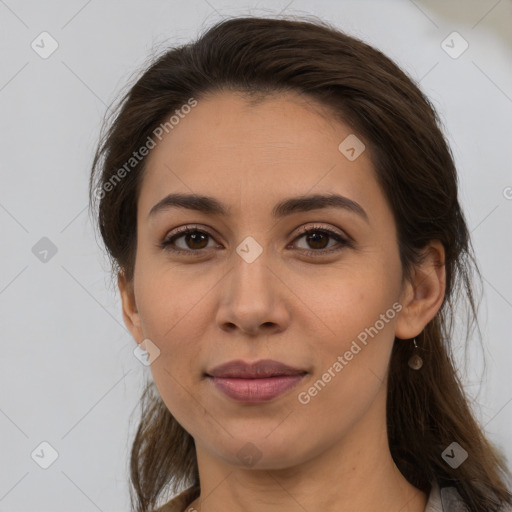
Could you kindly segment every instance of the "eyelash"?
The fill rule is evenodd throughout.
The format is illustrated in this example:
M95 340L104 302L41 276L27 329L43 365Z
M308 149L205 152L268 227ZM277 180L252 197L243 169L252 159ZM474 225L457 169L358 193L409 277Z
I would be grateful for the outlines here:
M323 249L313 250L301 249L302 252L308 256L316 257L329 255L337 252L346 247L353 248L353 243L332 230L319 226L313 226L308 228L303 228L299 234L294 240L295 241L307 235L315 233L320 233L329 237L337 241L341 245L334 249ZM175 241L185 235L192 233L197 233L204 234L212 238L214 237L206 231L199 229L195 226L187 226L181 228L171 236L163 240L159 245L161 249L178 254L191 254L195 257L201 256L207 249L188 250L178 249L171 246Z

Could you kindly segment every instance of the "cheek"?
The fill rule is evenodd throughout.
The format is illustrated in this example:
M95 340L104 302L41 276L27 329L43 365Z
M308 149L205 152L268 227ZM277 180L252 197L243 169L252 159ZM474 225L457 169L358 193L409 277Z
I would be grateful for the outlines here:
M336 436L349 430L353 423L362 417L385 387L389 361L394 339L395 310L391 307L382 309L366 302L368 310L356 314L349 320L343 322L344 331L340 328L338 336L325 339L317 344L315 373L297 392L297 401L301 404L299 410L304 412L305 418L314 417L322 426L325 436ZM383 312L385 320L379 316Z
M319 286L313 289L306 282L301 292L310 311L315 314L316 331L320 349L324 348L326 353L330 353L348 350L352 340L356 339L362 333L361 338L364 338L365 329L371 328L378 320L377 329L385 336L391 331L396 313L392 306L398 295L396 280L390 275L386 276L379 270L372 271L366 264L363 268L346 270L328 280L316 281ZM385 322L379 321L382 314L385 318Z
M171 276L170 272L151 278L146 274L144 282L140 281L140 285L137 290L137 303L142 327L145 337L150 339L159 349L159 354L150 367L155 383L168 407L172 410L179 401L190 400L190 396L186 392L192 381L200 377L200 350L201 332L204 332L205 325L212 313L205 310L208 306L207 291L212 286L207 286L198 279L188 279L176 272Z
M193 338L201 326L198 322L206 317L205 309L209 292L215 284L214 280L206 275L200 276L192 274L190 270L179 271L171 265L167 263L168 269L156 270L151 273L145 272L136 283L137 306L140 314L141 324L147 337L162 345L161 349L165 351L172 345L179 346L189 338Z
M321 313L323 324L328 327L321 331L328 334L316 337L314 350L317 364L314 382L300 390L306 392L305 401L317 402L313 407L323 407L329 400L345 409L364 407L364 402L373 398L384 381L394 340L396 318L401 306L395 301L398 291L396 284L389 272L387 276L381 272L352 273L350 279L339 279L335 286L331 285L324 289L322 305L318 294L316 307Z
M204 309L195 292L189 288L186 293L181 292L177 295L162 291L162 285L153 291L147 290L147 299L141 306L141 317L145 334L158 346L160 353L150 367L155 385L166 407L185 430L192 432L198 422L198 418L205 413L196 397L197 391L194 384L200 377L200 333L202 329L198 312L202 311L204 316Z

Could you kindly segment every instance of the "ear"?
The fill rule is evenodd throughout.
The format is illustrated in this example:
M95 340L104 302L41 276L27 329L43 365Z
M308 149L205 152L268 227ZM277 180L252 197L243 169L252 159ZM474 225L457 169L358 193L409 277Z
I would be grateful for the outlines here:
M123 319L127 327L130 331L135 341L139 344L144 338L140 323L140 317L136 305L133 280L129 281L127 280L123 271L118 273L118 285L121 297Z
M402 290L400 302L402 307L397 319L395 333L396 338L409 339L419 335L431 319L435 316L442 304L445 294L446 285L445 254L444 247L440 241L434 240L424 250L424 261L414 268L412 280L406 282Z

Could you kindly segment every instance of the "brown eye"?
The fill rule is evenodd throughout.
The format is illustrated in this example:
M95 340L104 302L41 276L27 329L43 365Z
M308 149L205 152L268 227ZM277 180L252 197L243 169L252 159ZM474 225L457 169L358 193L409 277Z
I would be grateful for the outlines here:
M313 233L305 235L308 244L312 247L316 249L325 249L327 243L328 245L329 236L324 233L320 232L313 232Z
M206 247L204 243L209 235L204 233L198 232L191 232L181 236L184 236L185 243L192 249L202 249Z
M308 247L300 250L310 256L320 256L336 252L346 247L353 247L352 242L346 239L339 234L331 230L321 227L314 227L303 229L302 233L296 240L304 239ZM329 239L331 239L338 243L338 248L335 243L333 248L328 248Z
M168 251L180 253L196 253L208 248L208 241L211 236L208 232L192 227L188 226L181 229L178 232L167 238L160 244L162 248ZM183 239L180 246L176 243L176 241Z

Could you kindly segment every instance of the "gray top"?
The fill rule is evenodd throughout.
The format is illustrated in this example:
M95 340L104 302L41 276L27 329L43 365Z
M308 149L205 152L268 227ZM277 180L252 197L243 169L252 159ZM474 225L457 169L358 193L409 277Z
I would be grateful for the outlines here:
M437 482L434 482L426 505L425 512L468 512L468 509L455 487L445 487L439 488ZM512 506L508 505L504 505L500 510L500 512L512 512Z
M425 512L467 512L467 508L455 487L443 487L441 490L436 482L434 482L426 505Z

